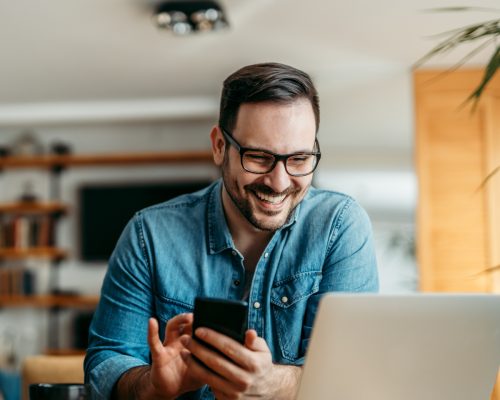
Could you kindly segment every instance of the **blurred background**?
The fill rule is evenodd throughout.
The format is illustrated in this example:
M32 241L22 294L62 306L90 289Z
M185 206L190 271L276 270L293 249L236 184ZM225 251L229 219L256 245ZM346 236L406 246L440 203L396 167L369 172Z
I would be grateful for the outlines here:
M99 236L120 211L104 209L106 199L129 199L130 208L147 200L137 193L151 193L151 199L191 189L219 176L207 155L210 128L216 123L222 79L243 65L269 61L283 62L310 73L320 93L321 121L319 136L323 156L315 178L315 186L345 192L355 197L368 211L374 227L382 293L418 292L420 275L416 255L416 214L419 190L415 162L415 117L413 64L438 42L436 34L498 16L490 10L449 13L428 11L433 8L464 5L451 1L371 0L218 0L226 20L218 20L212 15L199 27L176 26L176 33L166 27L179 16L154 14L162 2L150 0L49 0L8 2L0 0L0 159L11 160L0 167L0 191L3 251L0 263L0 368L17 368L25 355L43 352L69 353L85 347L86 329L106 268L106 248L99 247L105 235ZM466 46L424 65L446 70L471 50ZM63 163L46 161L49 155L94 156L98 158ZM492 51L484 50L468 60L471 66L484 67ZM477 0L468 5L498 7L498 1ZM43 160L33 163L16 160L27 156ZM26 206L26 202L50 204L45 207ZM123 155L126 160L106 159L109 155ZM147 155L163 152L159 160ZM98 226L89 226L94 219L103 222ZM211 24L222 29L209 33ZM139 162L133 154L145 157Z

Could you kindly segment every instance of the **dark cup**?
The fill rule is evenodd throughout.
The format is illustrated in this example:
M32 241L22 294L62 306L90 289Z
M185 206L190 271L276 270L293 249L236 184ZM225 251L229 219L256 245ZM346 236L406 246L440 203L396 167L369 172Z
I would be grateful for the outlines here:
M90 399L90 389L88 385L75 383L57 383L55 384L41 383L31 384L29 388L29 400L85 400Z

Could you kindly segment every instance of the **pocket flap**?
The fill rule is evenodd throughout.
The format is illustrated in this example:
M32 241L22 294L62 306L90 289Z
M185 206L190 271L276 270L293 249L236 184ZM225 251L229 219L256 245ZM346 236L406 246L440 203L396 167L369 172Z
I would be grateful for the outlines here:
M321 271L315 271L311 272L307 272L301 273L275 283L271 290L271 303L274 305L284 309L290 307L302 299L310 296L318 291L322 275Z
M194 308L194 305L161 296L157 295L155 296L156 308L156 312L157 316L161 321L168 322L172 318L179 314L193 312Z

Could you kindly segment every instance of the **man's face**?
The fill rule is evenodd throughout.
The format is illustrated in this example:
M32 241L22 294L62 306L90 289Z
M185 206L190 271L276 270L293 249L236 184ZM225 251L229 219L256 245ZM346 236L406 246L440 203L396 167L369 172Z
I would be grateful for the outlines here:
M245 171L241 164L239 152L231 145L225 149L222 171L224 186L223 199L226 215L230 219L241 219L241 215L255 228L265 231L275 231L284 225L295 208L304 197L312 181L312 174L302 177L294 177L287 174L283 162L279 162L271 172L260 175ZM267 102L259 103L248 103L241 105L232 135L241 146L262 149L281 154L286 154L304 151L313 151L315 139L316 125L311 103L304 98L289 104L283 104Z

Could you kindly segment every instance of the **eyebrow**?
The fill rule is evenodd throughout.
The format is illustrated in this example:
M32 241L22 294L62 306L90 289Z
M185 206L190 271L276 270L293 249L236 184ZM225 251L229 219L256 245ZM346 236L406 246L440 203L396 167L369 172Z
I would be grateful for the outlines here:
M299 150L289 153L281 153L275 152L271 150L259 147L249 146L241 144L233 135L232 133L221 127L222 133L223 131L223 136L226 135L240 146L240 148L247 150L251 150L262 151L277 155L289 155L309 153L316 153L320 152L319 147L319 143L316 136L315 137L312 150ZM318 149L314 150L315 145L318 144Z
M248 146L247 146L240 144L240 148L255 150L268 152L273 154L282 155L287 155L305 153L313 153L318 152L318 150L314 150L314 148L316 144L316 138L315 141L313 145L313 149L306 149L298 150L291 152L283 153L279 153L272 150L260 147ZM236 140L234 137L232 138Z

